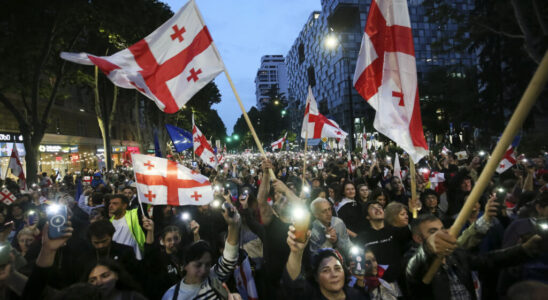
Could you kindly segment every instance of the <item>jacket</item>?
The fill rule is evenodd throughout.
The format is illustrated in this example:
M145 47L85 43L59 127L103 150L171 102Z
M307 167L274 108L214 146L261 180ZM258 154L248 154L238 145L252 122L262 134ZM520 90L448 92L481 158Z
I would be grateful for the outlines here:
M421 281L423 277L436 257L436 255L427 250L424 245L420 245L409 250L406 255L408 259L407 267L405 272L409 293L413 299L451 299L450 281L447 269L451 268L461 282L467 289L471 299L477 299L474 287L471 270L486 270L518 264L530 258L521 246L522 245L494 251L481 255L472 255L461 248L457 248L450 256L446 257L446 263L438 270L430 284L426 285Z
M146 237L141 227L139 222L138 209L134 209L132 210L127 210L124 217L125 217L126 222L132 234L136 241L141 252L142 253L144 253L144 245ZM114 215L110 220L112 222L114 219Z

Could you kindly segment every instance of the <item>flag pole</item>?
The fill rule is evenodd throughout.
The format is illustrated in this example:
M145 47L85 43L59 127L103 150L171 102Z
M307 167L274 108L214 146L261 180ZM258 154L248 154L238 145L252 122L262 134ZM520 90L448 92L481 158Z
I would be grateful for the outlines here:
M503 157L507 149L518 132L536 101L539 95L548 81L548 51L547 51L537 69L518 104L509 122L491 155L491 156L463 206L449 232L453 237L457 237L473 208L489 183L499 163ZM424 284L429 284L432 280L438 269L441 265L441 258L438 257L432 264L422 280Z
M192 126L193 126L192 130L192 134L194 134L193 131L195 125L194 122L194 110L192 107ZM193 142L193 151L192 149L193 157L193 161L196 161L195 155L194 140Z
M4 177L4 181L5 181L8 175L9 169L10 169L9 164L11 160L11 156L13 153L13 148L12 149L12 150L10 154L10 158L8 159L8 163L6 169L5 175ZM13 147L14 147L16 147L15 142L13 143Z
M144 217L146 216L143 208L139 193L137 186L137 179L136 175L135 168L133 168L134 176L135 180L137 196L138 201L140 209L141 209L142 215ZM133 157L132 158L132 164L134 161ZM133 154L133 153L130 155L133 156ZM133 167L133 165L131 166Z
M306 164L307 158L306 158L308 142L308 127L309 115L311 113L309 113L307 114L306 115L305 139L304 152L303 163L303 167L302 184L302 188L300 189L304 188L305 184L306 168Z
M410 155L409 157L410 170L411 180L411 195L412 203L417 200L416 185L416 177L415 164ZM417 207L414 206L411 211L412 211L413 220L414 219L416 219L418 214L417 211Z
M223 64L224 73L229 83L234 94L247 124L255 142L260 152L264 159L268 159L264 151L261 143L247 114L240 98L225 65L217 48L212 39L211 44L215 53L219 59ZM204 23L203 17L194 0L190 0L193 2L195 10L203 25ZM269 169L269 172L271 179L275 179L276 177L272 169Z

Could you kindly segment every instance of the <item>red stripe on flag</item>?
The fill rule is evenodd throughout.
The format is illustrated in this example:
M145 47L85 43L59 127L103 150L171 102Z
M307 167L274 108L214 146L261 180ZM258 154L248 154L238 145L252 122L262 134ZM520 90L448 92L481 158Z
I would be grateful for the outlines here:
M195 37L190 45L176 55L161 64L158 64L147 43L144 39L131 46L128 48L134 56L137 63L143 70L140 72L152 93L165 105L164 112L169 113L173 113L178 112L179 108L168 87L166 82L182 73L189 63L198 55L207 49L211 45L212 40L205 25L200 32Z
M420 112L420 104L419 99L418 88L417 86L412 115L409 126L409 129L412 142L415 147L421 147L425 149L429 149L428 148L424 135L421 113Z

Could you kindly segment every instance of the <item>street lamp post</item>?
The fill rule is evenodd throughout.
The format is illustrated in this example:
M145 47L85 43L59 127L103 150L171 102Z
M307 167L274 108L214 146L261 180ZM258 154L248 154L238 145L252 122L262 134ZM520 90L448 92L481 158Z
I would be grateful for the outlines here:
M338 38L333 33L326 38L325 42L327 49L336 49L337 46L340 46L342 50L343 58L345 61L346 68L348 72L347 80L348 88L348 94L350 109L349 107L350 119L350 150L354 151L355 147L354 134L354 112L353 108L352 87L352 78L351 78L349 58L348 56L344 56L345 50L343 44L339 42Z

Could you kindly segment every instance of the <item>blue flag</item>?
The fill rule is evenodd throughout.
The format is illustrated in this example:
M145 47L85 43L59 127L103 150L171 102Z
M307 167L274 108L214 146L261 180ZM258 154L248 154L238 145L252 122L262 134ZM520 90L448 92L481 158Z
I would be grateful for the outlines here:
M193 147L192 137L192 133L189 132L185 130L169 124L166 124L166 128L172 140L174 146L177 152L181 152L185 150Z
M162 157L161 151L158 138L157 131L158 130L154 129L154 138L155 156L158 157Z

